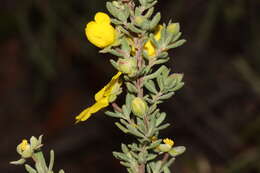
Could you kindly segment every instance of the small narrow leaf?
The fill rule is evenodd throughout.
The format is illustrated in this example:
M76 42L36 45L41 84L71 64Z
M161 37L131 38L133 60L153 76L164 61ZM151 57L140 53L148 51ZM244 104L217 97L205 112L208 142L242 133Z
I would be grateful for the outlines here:
M28 173L37 173L37 171L29 165L27 164L25 164L25 168Z
M119 122L116 122L115 125L121 130L125 133L129 133L128 132L127 128L123 127Z
M126 86L129 92L133 93L137 93L138 91L136 87L131 83L130 82L126 82Z
M159 117L157 118L156 122L156 126L158 126L164 121L166 117L166 113L162 112L164 113L161 113Z

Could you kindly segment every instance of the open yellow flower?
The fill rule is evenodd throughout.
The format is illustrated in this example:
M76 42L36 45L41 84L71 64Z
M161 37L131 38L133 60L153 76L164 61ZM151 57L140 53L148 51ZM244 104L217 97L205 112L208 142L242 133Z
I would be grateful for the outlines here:
M118 72L105 87L102 88L99 92L95 94L95 99L96 103L89 107L84 110L76 117L76 123L87 120L93 113L95 113L103 108L108 106L110 102L112 102L116 99L117 95L121 93L121 89L120 86L122 85L122 81L119 78L122 73L120 72Z
M144 50L147 52L148 56L152 56L151 57L155 55L155 47L151 41L149 40L145 43L144 48ZM156 40L158 41L161 37L161 31L163 27L162 25L158 25L156 28L154 35L155 39Z
M91 43L100 48L102 48L106 47L110 45L115 42L116 36L116 31L112 25L110 23L110 17L106 14L101 12L97 12L94 18L94 21L89 22L86 26L85 31L87 38Z

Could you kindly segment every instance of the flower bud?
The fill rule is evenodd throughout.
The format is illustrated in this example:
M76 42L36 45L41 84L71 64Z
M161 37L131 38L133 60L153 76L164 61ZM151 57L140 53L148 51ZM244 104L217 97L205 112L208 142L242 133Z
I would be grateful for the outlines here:
M120 71L125 74L129 75L130 77L134 77L137 72L137 62L135 58L127 58L125 59L119 59L118 62L117 61L119 71Z
M149 21L143 16L138 16L134 18L134 20L135 24L145 30L148 30L150 28Z
M147 109L147 104L144 100L139 97L134 98L132 101L132 105L131 103L132 110L134 114L135 115L141 117L146 113Z
M137 26L141 26L146 20L145 17L141 16L136 16L134 19L134 21Z
M180 27L179 23L171 23L173 24L169 24L167 27L167 32L171 33L173 35L177 35L175 34L179 33L180 29Z

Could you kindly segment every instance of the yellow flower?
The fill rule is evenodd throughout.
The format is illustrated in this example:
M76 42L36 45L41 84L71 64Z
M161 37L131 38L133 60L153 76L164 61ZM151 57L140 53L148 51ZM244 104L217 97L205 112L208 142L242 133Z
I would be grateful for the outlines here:
M173 140L172 140L168 138L167 138L163 140L163 142L171 147L175 144L174 143Z
M121 89L120 87L122 83L119 78L122 73L120 72L118 72L105 87L102 88L99 92L95 94L95 99L96 103L91 106L87 108L76 117L76 123L87 120L93 113L95 113L103 108L108 106L110 102L112 102L116 99L117 95L121 93Z
M169 152L172 148L172 147L174 144L173 140L172 140L168 138L167 138L163 140L164 144L160 144L157 149L158 150L161 152Z
M29 145L27 140L25 139L23 140L22 141L18 146L21 152L22 151L23 152L24 151L30 147L30 145Z
M154 56L155 54L155 47L151 41L149 40L145 43L144 48L144 50L147 52L148 56ZM154 34L155 40L159 41L158 40L161 38L161 31L163 27L162 25L158 25L156 29Z
M17 151L23 158L27 158L31 157L33 153L33 149L32 149L30 144L29 144L27 140L24 139L17 147Z
M116 36L116 31L112 25L110 23L110 17L106 14L101 12L97 12L94 18L95 21L93 21L89 22L86 26L85 31L87 38L91 43L100 48L103 48L114 43Z

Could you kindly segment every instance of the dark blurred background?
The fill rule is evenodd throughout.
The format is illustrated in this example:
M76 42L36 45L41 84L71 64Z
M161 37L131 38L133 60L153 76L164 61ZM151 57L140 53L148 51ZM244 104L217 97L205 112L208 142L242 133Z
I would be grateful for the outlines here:
M15 146L24 138L28 138L33 135L37 136L44 134L45 151L47 156L50 149L54 149L56 153L56 160L55 169L64 168L67 173L104 172L127 172L111 154L111 150L120 150L120 142L129 143L134 139L122 133L113 124L115 119L107 117L101 111L86 122L74 125L74 117L87 106L93 103L93 95L108 81L115 71L109 63L110 55L99 54L98 49L87 41L84 32L85 24L91 20L97 11L105 11L105 1L99 0L69 0L65 1L57 0L53 1L47 0L0 0L0 54L1 58L0 69L0 119L1 124L0 129L1 140L0 145L0 170L4 173L26 172L21 166L11 166L7 162L18 159ZM156 8L162 12L163 21L167 22L171 19L175 22L180 22L183 36L188 42L183 46L170 52L172 59L168 65L176 72L184 73L185 87L181 90L171 99L161 106L169 115L167 121L171 122L172 126L163 132L161 136L174 138L176 145L184 145L188 148L185 154L179 157L172 167L173 172L190 173L255 173L260 172L260 106L260 41L259 37L260 25L260 0L160 0Z

